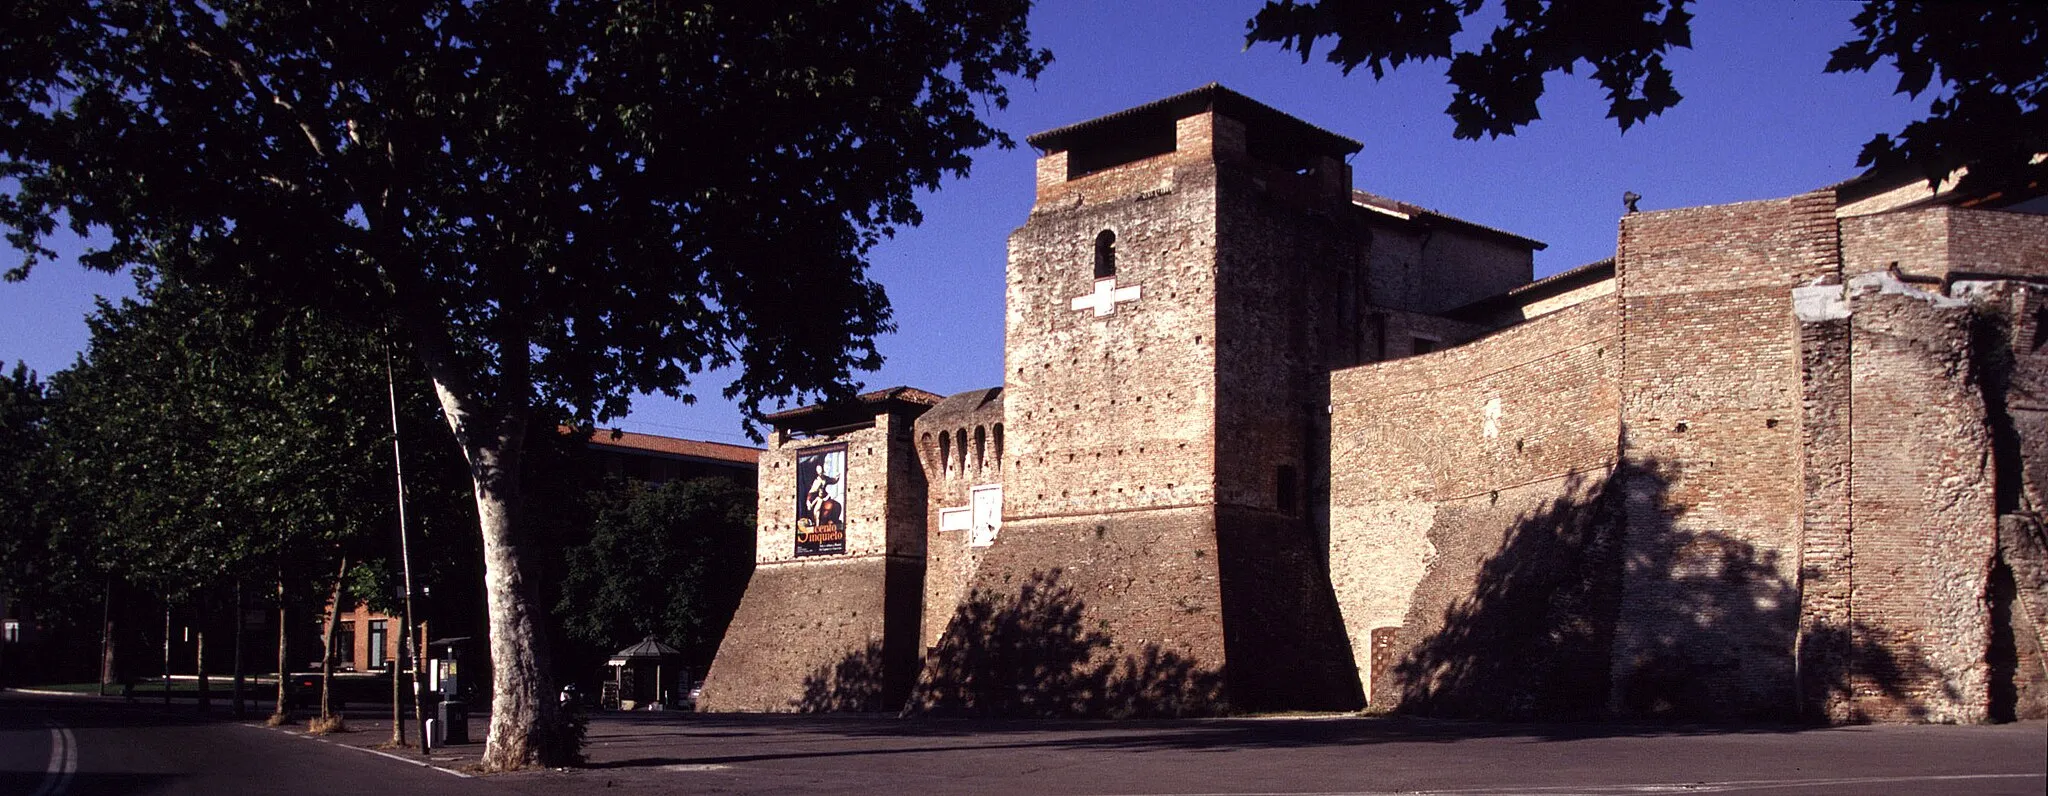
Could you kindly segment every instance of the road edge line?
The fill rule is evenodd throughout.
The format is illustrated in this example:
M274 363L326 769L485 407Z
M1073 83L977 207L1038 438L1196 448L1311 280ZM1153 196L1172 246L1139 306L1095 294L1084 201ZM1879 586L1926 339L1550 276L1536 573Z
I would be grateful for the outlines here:
M282 729L255 724L240 723L240 726L275 732L296 738L324 743L332 746L364 752L407 764L426 768L461 778L475 778L470 774L421 761L415 760L375 749L336 742L323 738Z

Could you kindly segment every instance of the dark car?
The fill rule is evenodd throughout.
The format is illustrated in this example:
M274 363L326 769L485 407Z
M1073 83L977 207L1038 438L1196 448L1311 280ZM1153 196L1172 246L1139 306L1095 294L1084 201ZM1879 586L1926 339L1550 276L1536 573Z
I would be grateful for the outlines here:
M321 690L321 675L316 672L311 673L293 673L286 692L292 707L304 709L316 709L320 706ZM346 703L339 687L330 696L330 705L333 710L341 710Z

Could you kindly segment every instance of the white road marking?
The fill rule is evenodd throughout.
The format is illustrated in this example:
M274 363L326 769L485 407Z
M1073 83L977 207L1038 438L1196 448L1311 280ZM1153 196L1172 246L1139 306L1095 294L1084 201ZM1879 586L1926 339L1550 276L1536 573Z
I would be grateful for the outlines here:
M1285 791L1170 792L1119 794L1114 796L1379 796L1454 795L1485 796L1495 794L1545 794L1549 796L1603 796L1611 794L1682 793L1716 793L1824 786L1863 786L1908 783L1964 782L1985 780L2048 779L2048 773L2016 774L1913 775L1884 777L1852 777L1672 783L1650 783L1606 785L1508 786L1461 789L1433 789L1390 791L1329 791L1309 792Z
M69 728L50 724L50 757L41 786L30 796L58 796L67 790L76 773L78 765L78 753L75 735Z
M253 724L243 724L243 726L255 729L276 731L291 737L324 743L334 746L368 753L403 763L429 769L461 778L474 778L470 774L374 749L333 742L327 739L282 729Z
M724 764L673 764L662 766L663 770L675 772L702 772L726 770L731 767Z

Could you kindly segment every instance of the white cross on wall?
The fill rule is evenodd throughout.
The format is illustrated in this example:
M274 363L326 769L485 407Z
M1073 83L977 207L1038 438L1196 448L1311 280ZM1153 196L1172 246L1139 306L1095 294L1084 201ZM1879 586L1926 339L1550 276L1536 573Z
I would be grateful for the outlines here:
M1072 299L1072 310L1093 309L1096 317L1111 315L1115 310L1115 304L1133 301L1140 299L1140 286L1117 287L1114 276L1095 280L1093 293Z

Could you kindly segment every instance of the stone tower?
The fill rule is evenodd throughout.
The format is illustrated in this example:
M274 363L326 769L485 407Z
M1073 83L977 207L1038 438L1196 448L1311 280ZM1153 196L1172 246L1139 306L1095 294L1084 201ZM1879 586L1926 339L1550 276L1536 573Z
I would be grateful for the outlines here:
M1222 709L1355 708L1362 698L1321 557L1312 492L1326 483L1324 451L1327 368L1350 355L1363 285L1357 276L1368 238L1352 220L1347 156L1360 146L1219 87L1211 86L1029 138L1040 151L1035 208L1009 246L1004 414L1009 434L1003 465L1003 532L975 570L973 591L927 665L928 703L967 709L1014 709L982 704L950 681L990 678L964 662L961 647L1001 636L1006 622L1073 648L1044 650L1045 666L1080 670L1073 698L1037 707L1048 712L1208 712Z

